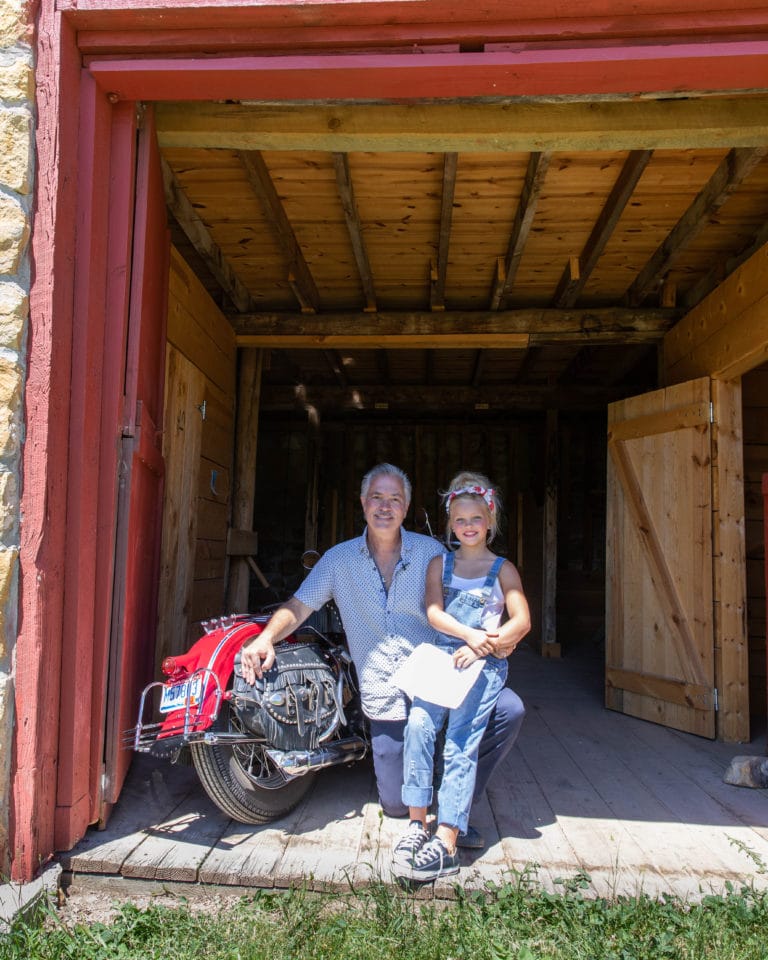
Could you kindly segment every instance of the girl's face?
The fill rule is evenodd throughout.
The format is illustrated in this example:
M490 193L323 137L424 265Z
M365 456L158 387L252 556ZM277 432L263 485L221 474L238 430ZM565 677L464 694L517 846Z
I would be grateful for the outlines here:
M461 545L486 544L491 521L490 513L484 501L471 497L459 497L451 502L449 516L451 529Z

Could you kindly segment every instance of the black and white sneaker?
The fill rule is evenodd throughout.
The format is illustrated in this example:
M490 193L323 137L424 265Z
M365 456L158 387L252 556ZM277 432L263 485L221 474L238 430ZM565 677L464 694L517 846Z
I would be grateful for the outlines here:
M440 837L434 836L420 847L413 857L410 863L403 864L397 863L398 875L404 878L423 882L427 882L459 873L459 858L457 852L450 853Z
M400 866L409 866L417 852L429 841L429 835L419 820L412 820L404 834L394 846L392 854L393 864Z

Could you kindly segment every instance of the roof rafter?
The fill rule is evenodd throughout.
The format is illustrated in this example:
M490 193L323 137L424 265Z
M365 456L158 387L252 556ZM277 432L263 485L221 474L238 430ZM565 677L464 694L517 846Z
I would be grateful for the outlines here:
M319 294L316 286L282 202L274 185L271 175L262 155L259 151L238 150L238 156L246 172L250 184L262 207L266 220L271 224L284 255L288 263L288 280L298 299L302 310L315 311L319 310Z
M458 160L458 155L455 151L444 154L440 218L438 230L438 252L435 277L431 279L430 302L431 310L443 310L445 306L445 290L450 239Z
M648 150L635 150L630 152L578 259L578 277L573 277L573 270L567 265L553 298L553 306L559 308L568 308L574 305L595 267L654 151Z
M501 310L513 284L535 216L536 208L552 154L548 152L533 152L530 157L508 244L503 273L497 280L492 291L490 310Z
M243 313L255 310L257 305L244 285L239 279L234 269L212 237L208 229L193 207L177 178L165 160L161 158L161 164L166 204L190 242L237 310Z
M672 230L647 262L625 294L627 305L638 305L659 286L667 272L673 267L683 252L709 220L727 200L732 193L768 153L768 146L731 149Z
M341 202L366 302L365 310L376 311L376 298L374 280L368 257L358 210L355 197L347 153L333 152L333 158L337 187Z

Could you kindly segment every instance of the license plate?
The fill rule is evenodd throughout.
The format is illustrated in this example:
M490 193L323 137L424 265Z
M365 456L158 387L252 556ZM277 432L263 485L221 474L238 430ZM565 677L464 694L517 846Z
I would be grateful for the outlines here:
M162 714L184 708L189 704L190 708L195 708L199 705L202 689L202 677L196 676L191 679L176 683L163 689L159 710Z

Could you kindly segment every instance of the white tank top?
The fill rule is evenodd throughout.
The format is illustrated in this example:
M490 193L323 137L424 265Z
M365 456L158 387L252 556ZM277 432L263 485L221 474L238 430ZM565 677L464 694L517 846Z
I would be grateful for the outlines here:
M481 615L481 621L482 629L492 632L498 628L505 608L505 599L499 578L497 577L494 583L490 594ZM482 577L475 579L467 579L459 577L454 573L451 579L451 586L476 596L482 596L482 589L486 578ZM443 566L446 561L443 557Z

